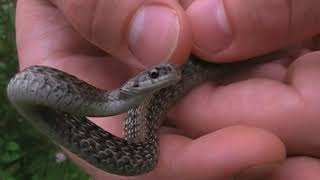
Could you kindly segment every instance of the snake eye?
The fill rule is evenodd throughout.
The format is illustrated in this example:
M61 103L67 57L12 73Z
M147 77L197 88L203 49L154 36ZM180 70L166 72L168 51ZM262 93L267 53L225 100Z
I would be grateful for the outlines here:
M133 87L139 87L139 83L135 82L134 83L132 86Z
M152 69L154 70L151 70L149 74L152 79L155 79L159 77L159 73L156 69Z

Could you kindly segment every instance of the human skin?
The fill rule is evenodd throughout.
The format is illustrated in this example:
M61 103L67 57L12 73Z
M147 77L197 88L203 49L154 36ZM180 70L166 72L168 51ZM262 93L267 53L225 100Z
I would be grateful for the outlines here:
M269 63L226 79L229 85L217 86L211 82L200 85L168 112L168 122L175 127L164 127L161 132L159 165L150 173L136 179L217 179L221 180L234 178L243 179L260 179L264 177L271 180L284 179L318 179L320 175L320 161L316 158L320 156L319 129L320 83L317 79L320 75L320 56L318 35L320 31L320 1L312 0L301 1L295 0L280 0L276 1L264 0L227 0L223 1L213 0L133 0L127 1L105 0L19 0L17 4L17 13L16 26L19 61L21 69L37 64L55 67L70 73L100 88L113 89L138 72L150 65L169 62L181 64L186 60L190 52L210 62L230 62L261 55L294 43L301 47L293 56L280 58L277 62ZM91 119L97 124L108 131L121 136L121 116ZM89 174L96 179L126 179L121 177L106 173L91 166L69 153L70 157Z

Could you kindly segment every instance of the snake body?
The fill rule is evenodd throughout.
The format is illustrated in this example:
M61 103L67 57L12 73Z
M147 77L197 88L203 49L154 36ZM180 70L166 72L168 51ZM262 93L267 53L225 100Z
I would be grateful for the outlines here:
M220 77L224 74L233 70L247 63L235 63L226 65L207 63L191 57L189 62L179 67L171 64L157 65L146 70L129 80L120 88L108 91L98 89L71 75L53 68L42 66L32 66L16 74L10 81L7 88L7 94L10 101L18 111L22 115L51 139L94 166L107 172L124 176L140 175L151 171L156 166L158 159L158 131L166 112L170 106L195 86L208 79ZM85 116L110 116L127 111L127 116L125 120L124 139L115 136L88 120Z

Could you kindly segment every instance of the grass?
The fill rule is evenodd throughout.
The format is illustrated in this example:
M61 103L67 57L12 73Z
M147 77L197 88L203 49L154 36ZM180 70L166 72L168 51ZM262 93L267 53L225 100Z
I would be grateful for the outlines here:
M90 179L85 173L80 170L69 160L60 160L55 156L61 155L61 151L44 136L37 131L24 120L18 114L8 101L6 97L6 86L9 80L17 71L17 60L15 40L14 18L15 12L15 2L12 0L0 0L0 116L0 180L23 180L27 179L34 180L55 180L59 179L76 180L86 180Z

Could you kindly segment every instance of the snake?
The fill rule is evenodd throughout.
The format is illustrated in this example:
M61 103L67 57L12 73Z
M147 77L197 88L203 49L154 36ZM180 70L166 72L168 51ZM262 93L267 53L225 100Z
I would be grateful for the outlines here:
M7 96L11 103L25 119L56 143L97 168L106 172L122 176L136 176L150 172L156 167L159 155L159 130L169 108L198 85L208 80L215 80L241 69L254 66L262 63L264 59L270 60L284 53L280 51L256 58L252 61L242 61L230 63L210 63L191 55L186 63L181 65L171 64L161 64L150 67L126 81L121 87L111 90L99 89L73 75L51 67L36 65L28 67L16 74L10 80L7 87ZM104 117L116 115L127 112L124 122L124 138L117 137L90 121L87 117Z

